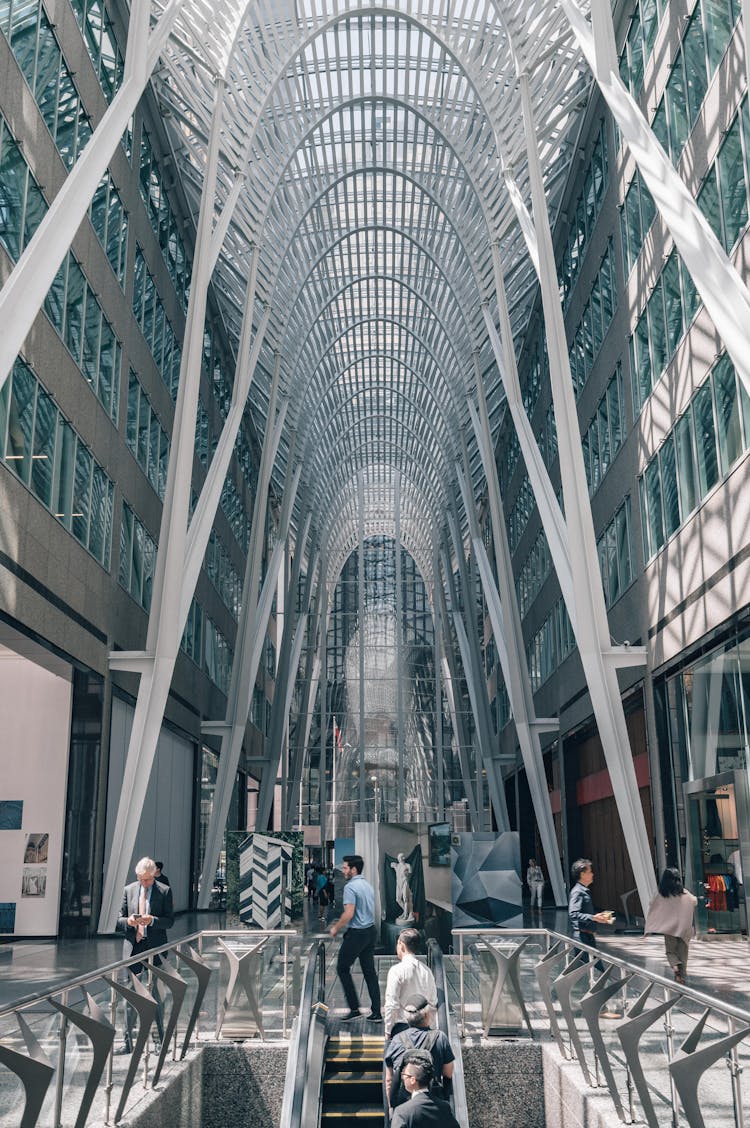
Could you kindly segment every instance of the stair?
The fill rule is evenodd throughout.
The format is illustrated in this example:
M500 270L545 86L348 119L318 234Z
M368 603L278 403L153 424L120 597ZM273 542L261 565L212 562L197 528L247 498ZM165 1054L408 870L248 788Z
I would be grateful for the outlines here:
M384 1041L382 1036L353 1033L348 1036L331 1037L327 1042L322 1101L321 1128L345 1128L350 1125L382 1128L384 1122L382 1085Z

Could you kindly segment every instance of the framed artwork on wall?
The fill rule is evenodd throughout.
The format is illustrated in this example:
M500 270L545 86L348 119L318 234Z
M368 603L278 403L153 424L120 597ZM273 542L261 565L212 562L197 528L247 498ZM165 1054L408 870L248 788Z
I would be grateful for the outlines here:
M451 825L446 822L428 825L429 854L429 866L434 867L450 867L451 837Z

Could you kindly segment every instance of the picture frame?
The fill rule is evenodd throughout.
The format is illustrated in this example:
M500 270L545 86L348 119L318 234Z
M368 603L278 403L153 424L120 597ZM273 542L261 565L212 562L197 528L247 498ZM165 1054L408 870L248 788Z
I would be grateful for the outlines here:
M429 867L449 867L452 836L451 824L446 822L428 824L429 862Z

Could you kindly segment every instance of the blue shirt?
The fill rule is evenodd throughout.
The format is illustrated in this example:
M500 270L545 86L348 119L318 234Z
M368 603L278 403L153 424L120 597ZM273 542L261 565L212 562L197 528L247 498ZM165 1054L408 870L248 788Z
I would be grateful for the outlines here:
M373 888L361 875L356 875L344 886L343 901L344 906L353 904L355 908L354 914L348 926L355 929L364 929L374 925L374 907L375 897Z

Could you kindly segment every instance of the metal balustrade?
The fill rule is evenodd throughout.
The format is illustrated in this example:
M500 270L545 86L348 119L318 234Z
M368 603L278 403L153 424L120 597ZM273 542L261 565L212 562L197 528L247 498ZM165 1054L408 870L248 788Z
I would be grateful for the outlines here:
M0 1010L0 1128L61 1128L62 1124L82 1128L90 1120L115 1126L174 1065L207 1041L258 1037L266 1042L286 1040L299 1004L303 937L293 930L239 930L199 931L176 942L84 974L52 990L29 995ZM130 970L139 964L143 969L137 976Z
M445 957L447 976L462 1039L475 1041L492 1033L554 1040L564 1060L577 1062L587 1086L607 1090L622 1123L710 1128L731 1124L743 1128L750 1100L750 1013L609 954L606 950L590 948L556 932L544 929L492 929L454 929L455 956Z

